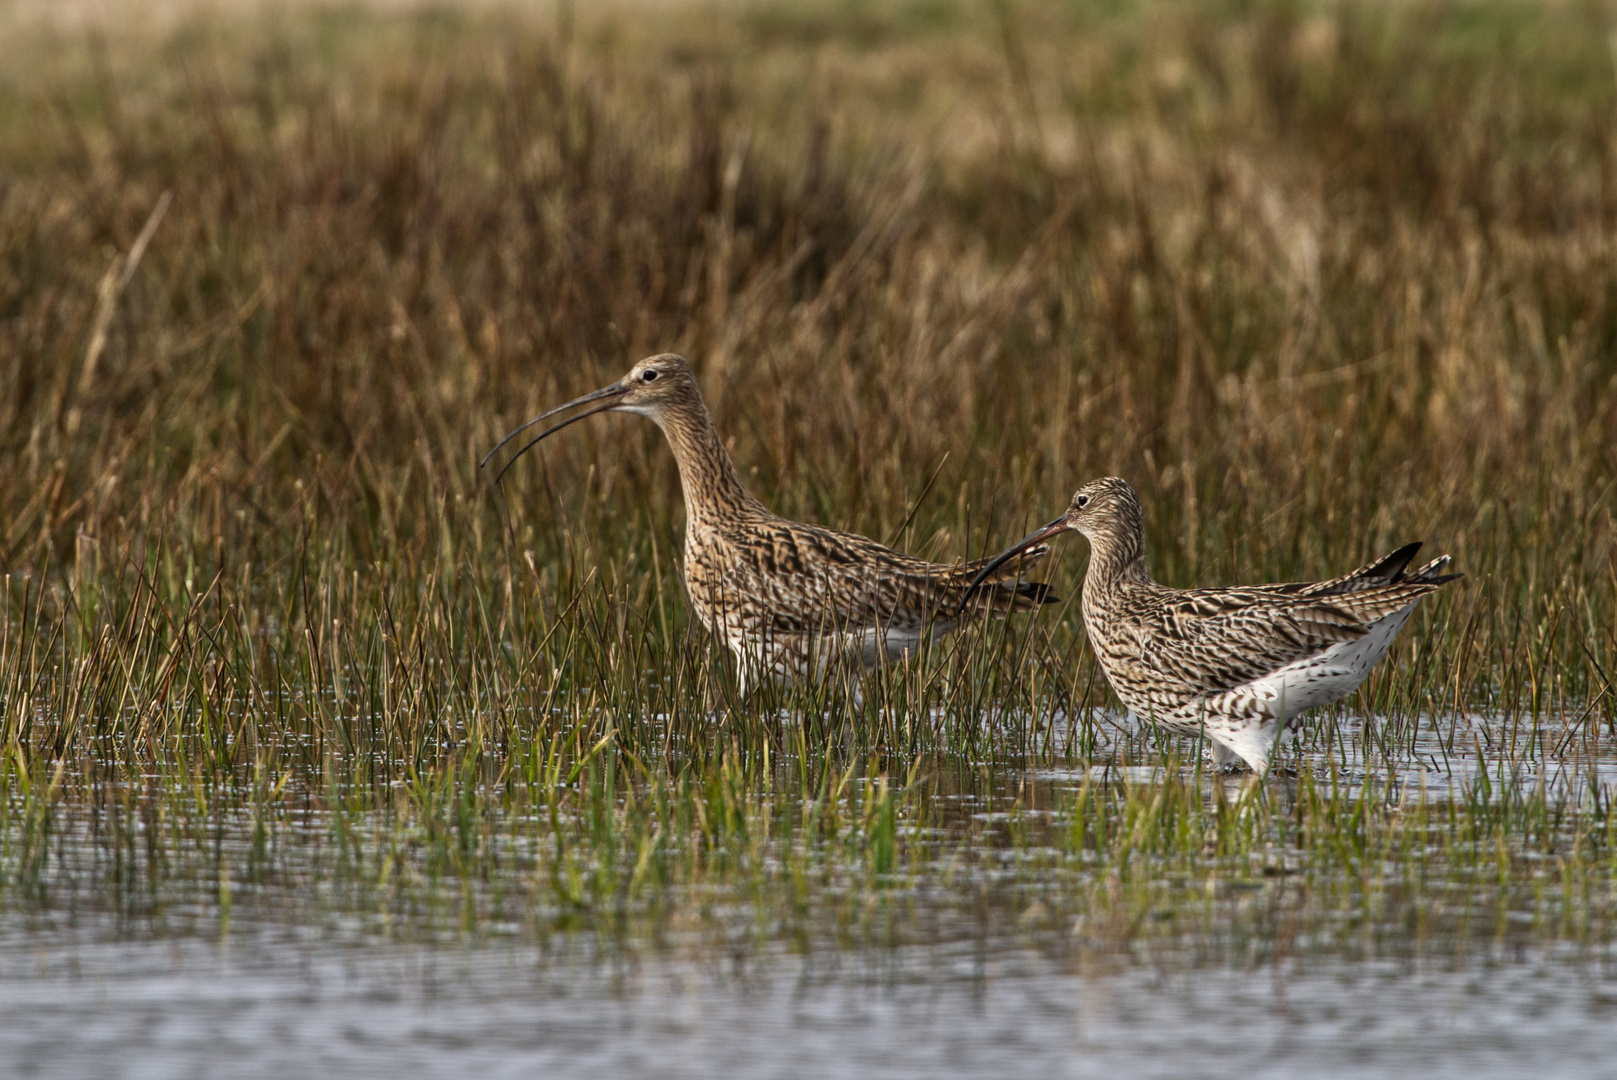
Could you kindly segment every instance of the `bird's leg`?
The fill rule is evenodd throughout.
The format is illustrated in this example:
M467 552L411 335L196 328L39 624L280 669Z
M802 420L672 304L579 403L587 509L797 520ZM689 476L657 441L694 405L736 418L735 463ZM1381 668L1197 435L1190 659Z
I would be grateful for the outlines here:
M1215 737L1208 735L1212 764L1216 770L1226 773L1236 773L1246 771L1249 767L1240 754Z
M738 719L752 706L767 712L778 687L767 661L758 659L738 650L736 654L736 690L734 696L721 694L719 707L714 711L712 718L715 722L721 724Z
M710 702L715 698L713 710L709 713L709 719L716 727L725 728L738 714L740 705L748 699L756 684L750 679L747 665L743 662L737 665L736 694L732 697L724 691L721 683L710 697Z

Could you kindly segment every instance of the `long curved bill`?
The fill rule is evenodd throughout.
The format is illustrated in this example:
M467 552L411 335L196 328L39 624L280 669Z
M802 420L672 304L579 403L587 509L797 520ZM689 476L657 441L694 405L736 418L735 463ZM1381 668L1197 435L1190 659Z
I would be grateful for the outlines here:
M970 599L977 589L1002 566L1026 551L1067 530L1069 526L1064 514L1024 537L991 559L975 576L966 588L961 601L960 610L964 611Z
M480 463L480 468L485 467L495 454L518 435L544 420L555 415L576 407L598 402L602 403L547 428L531 439L501 467L493 482L498 484L507 470L526 452L543 439L579 420L616 407L618 400L630 389L619 382L573 400L542 413L521 425L502 438Z

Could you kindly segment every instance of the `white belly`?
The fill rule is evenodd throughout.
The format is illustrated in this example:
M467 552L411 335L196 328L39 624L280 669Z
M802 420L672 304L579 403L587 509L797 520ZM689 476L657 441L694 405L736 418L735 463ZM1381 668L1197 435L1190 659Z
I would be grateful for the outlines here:
M783 683L806 677L820 677L837 664L852 664L866 670L893 661L903 661L924 643L942 636L954 628L954 622L940 620L927 627L869 627L815 635L808 639L765 641L737 625L725 626L725 642L737 656L743 691L760 682Z
M1214 743L1214 761L1221 766L1237 755L1260 773L1266 770L1269 757L1291 719L1307 709L1341 700L1361 685L1371 668L1383 657L1416 605L1412 603L1372 625L1363 637L1334 645L1321 653L1290 664L1226 692L1201 700L1175 720L1199 727Z
M1295 662L1229 692L1228 696L1243 698L1260 705L1263 712L1283 723L1303 711L1340 700L1357 689L1372 668L1384 655L1414 609L1415 602L1373 624L1363 637L1334 645L1321 653Z

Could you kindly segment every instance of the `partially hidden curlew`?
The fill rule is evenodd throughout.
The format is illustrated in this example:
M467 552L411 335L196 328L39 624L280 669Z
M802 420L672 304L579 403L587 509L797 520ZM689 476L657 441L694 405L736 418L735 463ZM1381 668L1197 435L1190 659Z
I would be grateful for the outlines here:
M1290 720L1307 709L1340 700L1359 686L1408 619L1419 599L1461 575L1441 573L1451 559L1446 554L1411 572L1406 572L1421 544L1413 542L1347 575L1322 582L1181 590L1157 584L1148 573L1143 552L1143 519L1138 495L1126 481L1112 476L1091 482L1076 492L1064 514L987 561L979 572L987 582L1017 556L1069 530L1085 534L1092 547L1081 596L1085 631L1111 686L1136 717L1183 733L1207 735L1215 764L1227 768L1240 759L1261 775L1267 771L1271 754Z
M743 487L731 458L719 438L689 363L678 355L662 354L641 360L619 381L539 415L506 436L482 463L523 431L557 414L583 409L535 435L500 471L495 483L517 458L544 438L583 418L605 411L632 412L654 420L666 437L678 467L686 511L683 566L690 605L703 626L720 637L736 655L743 691L763 683L819 675L837 661L868 668L906 655L924 641L948 633L967 620L1031 609L1055 599L1043 583L1020 580L1018 569L990 572L984 560L954 564L929 563L852 533L788 520L771 512ZM1035 560L1048 550L1034 546L1023 554Z

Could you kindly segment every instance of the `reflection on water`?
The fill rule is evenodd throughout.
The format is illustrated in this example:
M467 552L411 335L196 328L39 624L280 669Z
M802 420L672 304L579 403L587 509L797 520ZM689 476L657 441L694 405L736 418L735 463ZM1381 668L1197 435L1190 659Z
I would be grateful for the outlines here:
M838 832L792 834L815 792L791 789L792 766L750 779L771 789L692 804L700 812L742 815L708 837L717 871L670 846L668 883L638 910L625 905L637 864L574 907L551 828L589 855L596 832L528 805L446 797L340 813L303 798L259 810L229 798L193 815L180 800L57 806L47 818L13 812L0 859L0 987L0 1076L389 1075L886 1077L891 1076L1608 1076L1617 1072L1617 970L1612 949L1610 824L1617 738L1596 723L1553 724L1464 715L1391 724L1326 712L1293 737L1277 763L1300 774L1264 781L1263 816L1197 816L1221 779L1197 775L1199 746L1110 715L1082 732L1091 756L941 763L923 774L891 820L904 857L875 865L880 803L848 803ZM1287 824L1309 797L1340 815L1312 817L1330 843L1311 846ZM1151 847L1155 809L1176 782L1188 797ZM1258 842L1222 853L1215 822L1258 829ZM50 823L49 844L27 847L29 821ZM1117 796L1076 813L1086 787ZM627 828L607 839L632 855L637 834ZM1429 816L1403 813L1421 802L1444 809ZM27 851L43 854L32 880Z
M117 941L107 927L27 937L0 931L0 1074L43 1077L435 1075L639 1077L1161 1076L1610 1076L1617 1057L1617 970L1594 959L1533 953L1488 958L1461 968L1394 963L1282 962L1253 969L1178 969L1149 964L1087 970L1051 949L974 942L802 956L771 947L734 960L601 959L573 943L560 952L528 947L417 947L341 944L282 927L238 931L224 944L199 938Z
M1572 718L1546 713L1537 718L1461 712L1401 721L1322 710L1285 735L1275 758L1276 773L1270 780L1284 791L1286 775L1303 770L1351 795L1368 783L1380 796L1440 803L1464 799L1481 785L1522 790L1542 787L1545 798L1575 803L1606 800L1617 787L1617 732L1602 728L1591 710ZM1122 761L1150 761L1161 748L1174 747L1187 774L1205 757L1205 740L1163 734L1128 714L1102 714L1098 724L1085 717L1057 723L1083 729L1094 750L1091 765L1077 769L1033 768L1027 776L1062 788L1088 781L1154 785L1166 775L1162 762L1123 765ZM1160 749L1154 756L1149 748L1154 742Z

